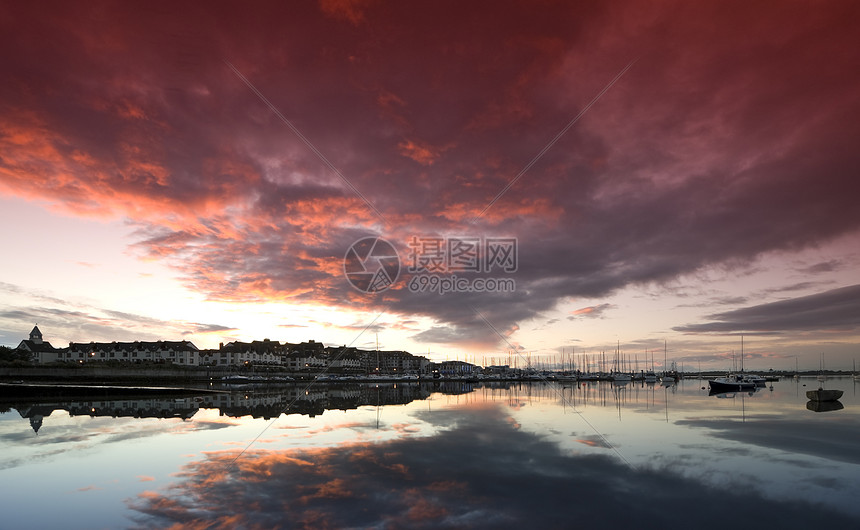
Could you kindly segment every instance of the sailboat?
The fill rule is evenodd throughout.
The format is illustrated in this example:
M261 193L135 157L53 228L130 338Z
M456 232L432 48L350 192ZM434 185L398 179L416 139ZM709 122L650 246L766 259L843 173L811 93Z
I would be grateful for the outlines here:
M673 372L667 371L667 344L664 338L664 370L661 376L661 383L665 386L670 386L676 382L676 378Z
M756 390L756 382L745 377L743 373L743 368L741 368L741 374L736 374L730 373L723 377L717 378L709 381L710 394L714 394L747 390ZM743 366L743 335L741 338L741 366Z
M646 384L654 384L657 380L657 376L653 369L653 352L652 355L651 367L647 369L644 373L643 379ZM647 353L646 355L646 364L647 362Z
M821 382L827 381L826 380L826 376L824 375L823 360L823 352L821 355L820 364L819 375L817 376L817 380Z
M728 374L724 377L717 378L709 381L710 393L717 393L734 392L746 390L756 390L756 383L745 379L742 374Z
M823 384L826 380L823 368L823 355L822 353L820 364L820 374L817 379L823 383L817 390L810 390L805 393L808 399L814 402L832 402L837 401L843 396L843 391L834 389L824 389Z
M860 374L857 373L856 368L856 360L857 359L853 360L853 367L852 372L854 381L860 381Z
M376 335L376 367L374 371L367 377L370 379L377 380L382 378L380 363L379 345L378 336L378 332Z
M647 370L644 372L643 379L646 384L654 384L657 380L657 376L654 370L653 363L653 350L651 353L651 363L649 368L648 364L648 360L647 349L646 351L646 366Z
M616 348L615 363L613 373L611 377L614 382L622 385L629 382L633 379L630 374L624 370L623 356L621 358L620 347L620 340Z

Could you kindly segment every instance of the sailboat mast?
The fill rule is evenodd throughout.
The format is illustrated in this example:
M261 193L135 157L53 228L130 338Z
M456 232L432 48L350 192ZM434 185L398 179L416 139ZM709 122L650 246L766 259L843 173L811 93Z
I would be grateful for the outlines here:
M667 343L665 338L664 340L664 359L663 374L667 373Z

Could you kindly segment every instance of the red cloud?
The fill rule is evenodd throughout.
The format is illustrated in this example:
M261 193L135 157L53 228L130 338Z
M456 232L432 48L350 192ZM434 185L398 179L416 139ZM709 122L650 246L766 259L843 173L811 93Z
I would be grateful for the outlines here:
M140 229L137 247L147 258L165 260L183 274L188 286L218 300L282 299L351 309L384 307L403 316L428 316L439 325L418 338L485 346L499 345L498 337L467 308L480 306L497 329L507 330L571 297L598 298L631 284L660 282L727 260L748 260L770 251L794 250L860 230L860 213L854 206L860 160L852 140L860 135L853 5L840 2L803 14L788 6L619 3L610 15L603 4L553 4L537 10L527 3L511 3L488 19L483 6L458 6L455 18L438 4L409 5L330 1L289 7L274 4L240 12L225 7L186 5L169 14L109 3L95 17L69 6L17 5L0 22L0 48L9 51L0 103L0 189L5 194L43 202L73 215L126 218ZM523 251L515 293L416 298L400 285L377 299L361 298L346 285L339 267L345 251L357 238L376 233L401 243L411 236L469 233L518 237ZM228 59L294 128L288 127L228 66ZM608 82L636 57L636 64L605 92ZM599 93L601 97L568 130L564 129ZM571 316L600 315L599 306Z

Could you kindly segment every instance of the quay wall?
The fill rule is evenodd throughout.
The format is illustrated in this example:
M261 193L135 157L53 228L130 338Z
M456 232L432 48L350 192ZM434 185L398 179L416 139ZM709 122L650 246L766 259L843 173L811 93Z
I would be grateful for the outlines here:
M68 367L42 367L0 366L0 378L7 380L13 379L34 381L35 380L60 381L87 381L102 382L125 381L207 381L211 378L219 378L230 373L227 369L205 368L135 367L129 369L92 365Z

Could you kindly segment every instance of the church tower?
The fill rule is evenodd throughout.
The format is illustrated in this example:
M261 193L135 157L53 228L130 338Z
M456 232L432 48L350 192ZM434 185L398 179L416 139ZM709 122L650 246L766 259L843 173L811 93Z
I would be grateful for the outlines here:
M37 325L33 329L30 333L29 340L36 344L43 344L43 339L42 334Z
M42 425L43 419L43 415L35 415L30 418L30 424L34 432L37 434Z

